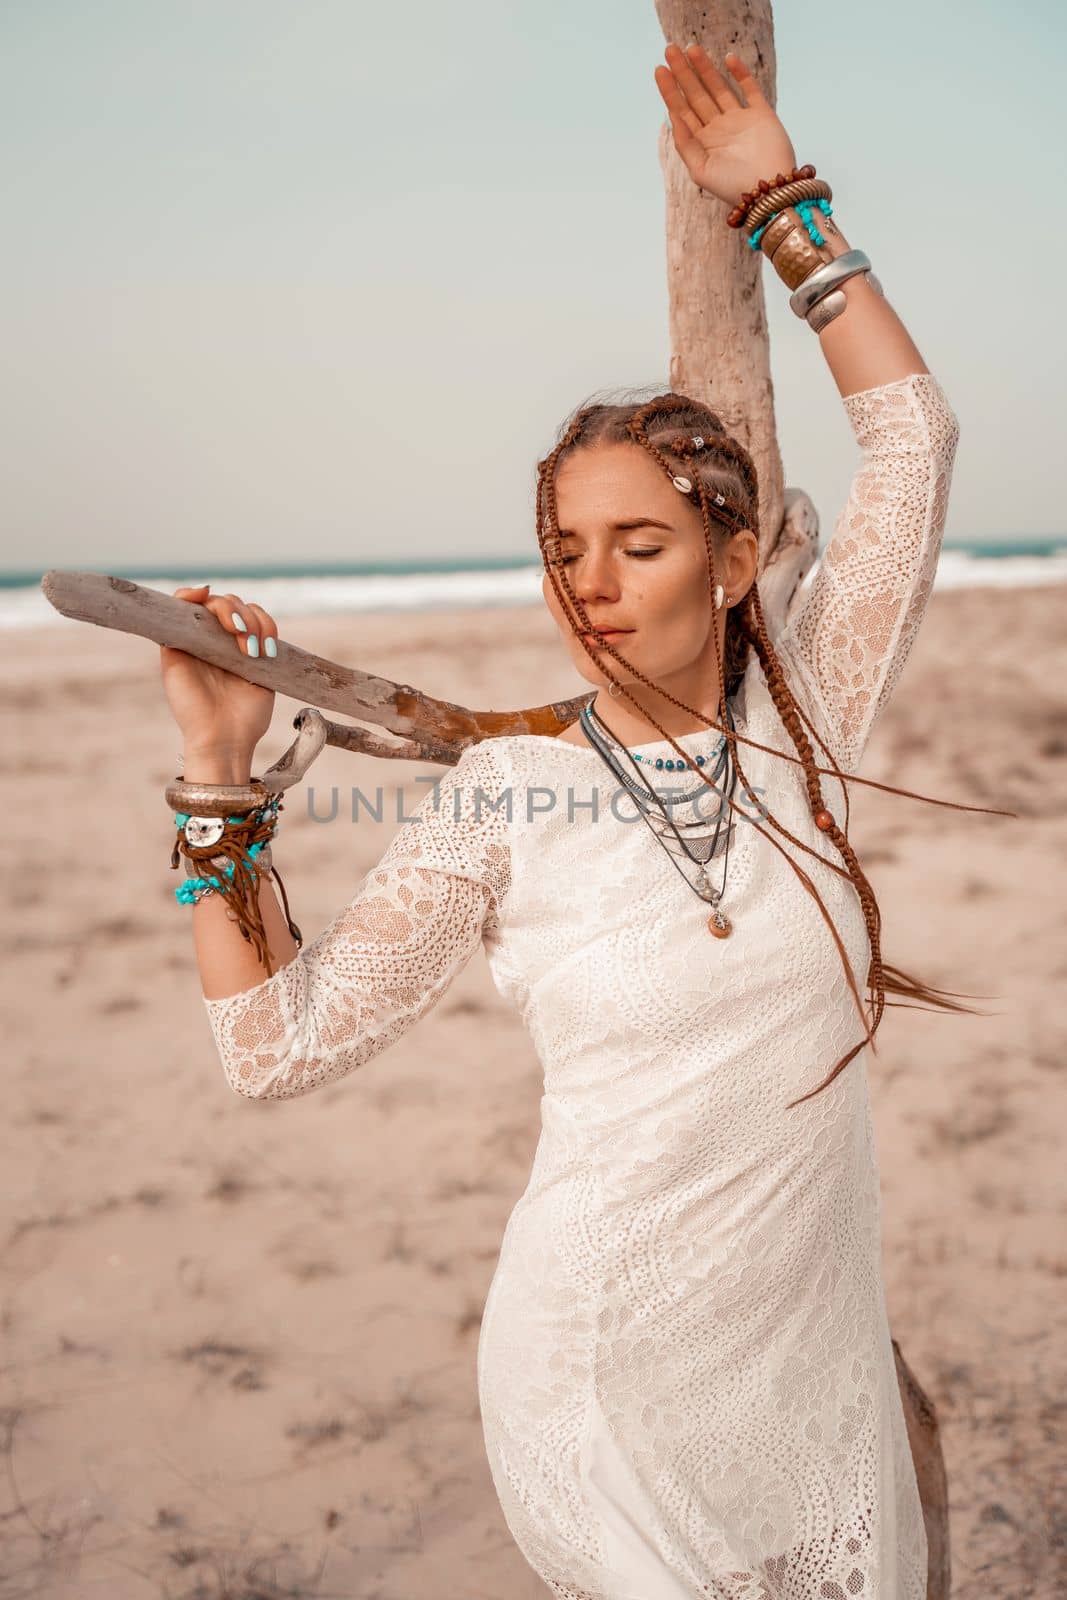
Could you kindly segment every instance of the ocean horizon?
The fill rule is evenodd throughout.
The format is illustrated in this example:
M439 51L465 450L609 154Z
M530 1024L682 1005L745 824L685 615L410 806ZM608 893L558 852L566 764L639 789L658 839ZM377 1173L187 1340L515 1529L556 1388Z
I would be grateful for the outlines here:
M404 561L239 564L216 567L188 565L180 572L171 566L112 567L108 565L0 572L0 628L41 627L66 621L44 597L40 584L46 570L95 571L170 593L179 586L205 581L220 592L243 589L280 619L284 616L362 613L383 610L420 611L543 604L541 561L518 555L496 558L480 556L436 561L430 558ZM1067 581L1067 536L944 542L935 579L935 589L1036 586Z

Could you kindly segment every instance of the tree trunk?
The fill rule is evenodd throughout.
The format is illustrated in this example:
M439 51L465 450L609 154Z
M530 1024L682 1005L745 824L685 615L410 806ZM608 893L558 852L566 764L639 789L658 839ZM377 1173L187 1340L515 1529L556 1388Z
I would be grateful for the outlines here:
M761 567L774 558L783 526L783 504L794 492L785 490L776 435L762 271L763 254L746 249L739 232L724 224L730 207L698 189L675 150L668 120L663 123L658 147L665 180L672 388L710 405L755 459L759 484ZM718 65L729 48L737 49L756 77L769 104L776 106L776 61L770 0L723 0L711 10L692 0L654 0L665 39L683 45L698 41ZM894 1338L897 1376L922 1505L928 1544L927 1600L949 1600L950 1558L947 1482L935 1408L909 1369Z
M740 231L725 226L730 206L698 188L675 151L669 121L663 122L658 146L666 190L666 250L669 293L670 377L672 389L710 405L754 458L759 488L761 570L774 550L783 518L783 470L776 435L768 332L762 278L763 253L747 248ZM655 0L666 42L701 43L718 65L728 48L736 48L757 78L770 105L776 105L776 62L770 0L723 0L710 10L689 0Z

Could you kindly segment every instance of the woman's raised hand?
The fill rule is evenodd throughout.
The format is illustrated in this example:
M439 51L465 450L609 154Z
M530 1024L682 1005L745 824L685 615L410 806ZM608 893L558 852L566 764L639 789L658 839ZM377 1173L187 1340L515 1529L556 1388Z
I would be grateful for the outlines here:
M251 758L258 743L270 727L275 697L274 690L259 686L176 648L160 646L162 680L168 704L183 734L186 753L215 754ZM242 601L236 594L210 595L209 585L175 589L173 597L206 607L233 637L236 652L269 661L276 652L277 628L273 618L261 606Z
M666 46L667 65L655 69L656 82L669 113L675 148L696 184L732 206L762 178L773 181L780 172L789 174L797 164L790 138L747 66L733 53L728 53L724 61L733 81L723 78L701 46L693 43L684 51L673 43Z

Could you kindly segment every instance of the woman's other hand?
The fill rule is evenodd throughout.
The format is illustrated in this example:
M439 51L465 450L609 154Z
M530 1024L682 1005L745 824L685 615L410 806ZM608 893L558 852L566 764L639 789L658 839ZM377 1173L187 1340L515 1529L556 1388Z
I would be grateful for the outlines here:
M684 51L673 43L666 46L667 65L655 69L656 82L669 113L675 148L695 183L732 207L763 178L771 182L780 173L790 173L797 163L790 137L747 67L735 54L728 53L724 62L733 82L722 76L702 47L694 43Z
M250 759L270 725L276 693L176 648L160 646L162 681L168 705L184 736L186 753L225 753ZM205 607L232 637L234 652L269 662L276 655L277 627L272 617L264 609L233 594L211 595L208 585L177 588L173 597Z

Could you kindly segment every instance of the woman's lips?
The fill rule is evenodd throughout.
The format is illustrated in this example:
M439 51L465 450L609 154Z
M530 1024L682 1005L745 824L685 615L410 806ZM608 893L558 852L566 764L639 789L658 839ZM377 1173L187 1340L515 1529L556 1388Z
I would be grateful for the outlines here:
M609 640L615 637L620 637L629 635L635 630L601 629L600 634L602 639ZM590 633L586 633L581 636L591 641L596 642L596 635Z

